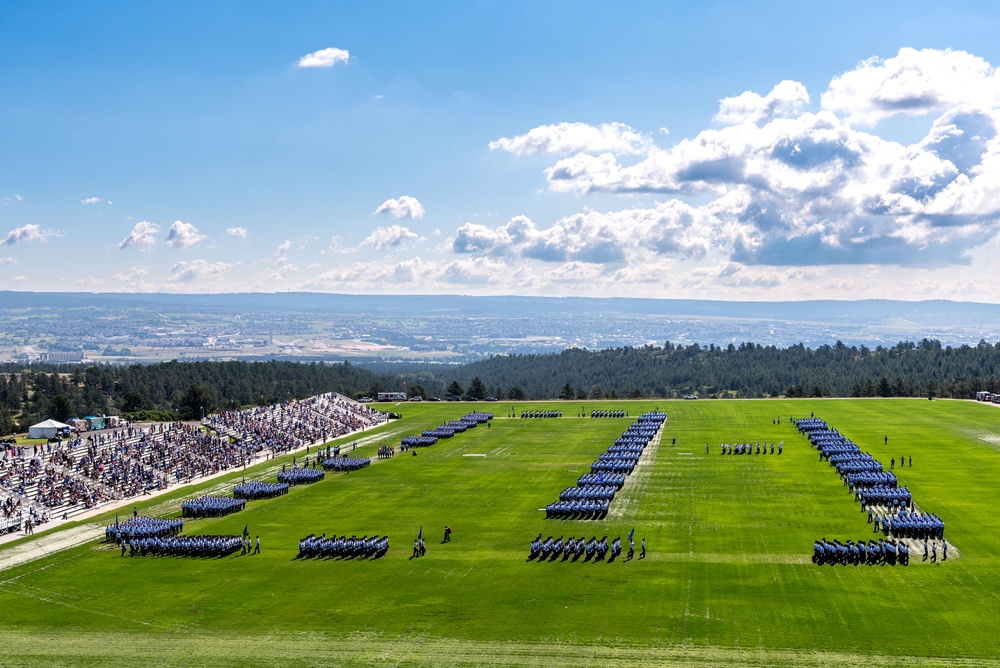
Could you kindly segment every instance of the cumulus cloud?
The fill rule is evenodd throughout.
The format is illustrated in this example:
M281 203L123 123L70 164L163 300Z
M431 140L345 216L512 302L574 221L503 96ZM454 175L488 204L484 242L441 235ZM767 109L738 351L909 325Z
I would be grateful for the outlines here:
M128 236L120 242L119 247L121 249L136 248L137 250L144 251L151 249L156 243L156 236L160 231L159 225L148 221L140 221L134 225Z
M247 228L243 227L230 227L225 230L227 236L235 237L241 239L246 239L248 234Z
M330 68L341 63L348 63L350 55L347 50L336 48L326 48L308 54L300 58L297 64L298 68Z
M17 259L13 257L0 257L0 266L12 265L17 263Z
M65 232L51 229L43 230L38 224L28 224L11 230L0 242L0 246L14 245L18 243L28 243L36 241L43 242L52 237L64 236Z
M297 266L291 263L287 258L279 257L275 262L272 267L265 269L263 273L265 277L272 281L277 282L283 281L289 275L297 271Z
M95 196L90 197L86 198L80 200L81 203L90 205L97 204L104 204L111 205L112 203L111 201Z
M700 258L707 254L713 242L714 231L711 226L710 216L678 200L672 200L647 209L630 209L613 212L586 212L564 217L547 229L539 229L528 217L518 216L495 228L469 222L460 227L451 241L451 248L454 253L484 256L504 256L553 263L575 262L596 264L621 264L641 255L658 255L671 257Z
M714 119L720 122L735 124L747 122L756 123L782 117L792 117L799 114L810 101L805 85L795 81L785 80L776 85L767 96L763 96L749 90L736 97L724 98L720 103L720 110Z
M276 248L275 254L280 257L285 255L290 248L292 247L293 243L291 240L285 240Z
M943 111L957 105L970 103L996 106L1000 98L1000 79L994 67L982 58L960 50L949 50L901 48L895 56L884 59L874 57L860 63L857 68L834 78L821 98L822 107L844 116L851 123L870 125L895 114L918 115Z
M489 143L489 149L505 151L516 155L590 153L610 153L616 155L645 153L653 147L652 140L624 123L607 123L596 126L578 122L564 122L558 124L539 126L522 135L511 138L501 138Z
M865 61L856 71L834 78L818 112L803 111L809 98L802 84L785 80L765 95L748 92L722 101L717 119L730 125L702 131L667 148L650 147L638 161L624 162L603 146L557 159L544 173L551 192L655 195L671 198L642 213L637 210L567 217L544 229L531 224L520 230L466 223L454 233L452 251L487 256L504 255L555 262L631 263L645 252L661 255L668 248L676 257L705 258L713 251L727 261L749 266L880 264L940 266L967 264L971 253L1000 234L1000 95L996 94L994 69L983 60L962 52L903 49L894 59ZM926 136L912 145L896 141L859 126L896 113L933 113ZM944 72L952 72L956 80L978 85L958 89ZM685 210L684 220L663 213ZM767 280L755 274L754 286Z
M389 215L398 219L419 219L423 217L425 213L424 207L416 198L404 195L396 199L389 199L384 202L375 210L374 215Z
M407 228L399 225L394 225L387 227L379 227L368 236L360 245L374 247L377 251L381 251L398 248L408 242L420 239L418 235Z
M199 281L214 281L221 277L235 265L221 261L213 263L202 259L195 260L178 262L172 266L169 273L168 282L175 283L189 283Z
M178 220L173 223L168 230L167 236L165 240L167 244L175 248L183 249L192 248L207 238L205 235L200 234L197 228L192 224L182 222Z
M116 272L112 276L112 280L124 283L134 287L138 287L142 284L142 280L149 274L149 268L142 266L135 266L130 269Z

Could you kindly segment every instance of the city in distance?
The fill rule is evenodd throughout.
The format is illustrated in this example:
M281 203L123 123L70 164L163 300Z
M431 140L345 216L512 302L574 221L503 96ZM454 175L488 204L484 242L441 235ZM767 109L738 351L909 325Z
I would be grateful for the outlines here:
M1000 305L940 300L912 302L885 300L775 302L744 302L626 298L587 298L355 295L310 293L164 294L0 292L0 361L148 363L166 360L280 359L306 361L386 361L466 363L498 354L550 353L572 348L599 349L672 343L727 346L747 341L780 347L802 344L812 348L837 342L872 348L928 338L953 346L1000 340Z

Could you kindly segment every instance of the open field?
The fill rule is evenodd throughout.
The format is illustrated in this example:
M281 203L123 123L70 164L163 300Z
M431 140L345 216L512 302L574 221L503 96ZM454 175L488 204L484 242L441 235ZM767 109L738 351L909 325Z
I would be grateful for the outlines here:
M118 550L94 541L0 572L2 665L534 665L831 665L1000 665L995 613L1000 607L1000 489L1000 410L969 402L897 400L700 401L584 402L587 409L625 407L634 416L657 405L669 414L662 440L614 501L610 518L595 522L546 520L539 508L556 499L633 420L575 418L580 402L522 403L516 409L553 406L565 412L561 419L507 419L508 404L406 404L386 443L477 408L497 413L491 429L484 426L352 474L333 476L274 500L250 502L245 511L227 517L185 522L185 533L240 533L245 525L262 540L262 554L211 560L118 556ZM817 567L809 561L815 538L868 539L871 529L839 479L787 420L813 411L882 461L912 455L914 466L895 470L922 509L940 514L961 557L933 565L921 563L917 553L908 567ZM536 534L626 536L632 526L648 542L648 558L622 563L527 562L528 544ZM298 539L309 533L388 534L393 545L384 560L296 560ZM785 441L783 456L719 456L720 441ZM180 499L199 494L189 488L139 505L140 514L177 515ZM412 541L421 525L429 545L426 557L410 559ZM274 461L246 475L273 479ZM455 530L451 544L439 544L445 523ZM356 454L375 454L373 441ZM114 523L114 512L95 521ZM218 494L219 479L205 484Z

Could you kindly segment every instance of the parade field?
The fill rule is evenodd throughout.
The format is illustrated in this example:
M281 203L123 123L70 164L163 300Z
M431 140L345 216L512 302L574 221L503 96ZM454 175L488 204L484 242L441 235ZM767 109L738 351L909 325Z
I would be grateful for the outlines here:
M132 516L132 506L59 528L95 538L0 570L0 664L7 666L62 665L139 665L644 666L648 665L969 666L1000 664L995 614L1000 608L1000 407L961 401L877 400L701 400L695 401L519 402L510 418L512 403L429 403L382 406L403 416L373 432L341 441L349 457L373 457L372 466L307 484L224 517L184 521L184 534L243 534L261 538L261 554L207 558L125 555L104 540L104 527ZM788 419L815 413L893 470L921 510L943 518L950 547L947 561L926 562L914 551L910 565L816 565L810 561L816 539L868 540L873 527L839 477ZM603 520L547 520L545 511L642 412L657 408L668 415L658 440L649 446ZM530 542L538 536L626 538L634 526L637 549L633 560L528 560ZM228 495L241 480L272 480L293 455L136 504L139 515L178 518L181 501L204 494ZM390 536L390 551L380 559L298 558L299 540L309 534ZM376 448L472 411L493 411L493 421L427 447L375 461ZM720 455L720 443L784 442L782 454ZM0 565L7 553L48 537L44 531L0 548ZM562 410L562 417L521 419L521 410ZM624 409L630 418L590 418L593 409ZM422 528L426 555L413 558L413 542ZM451 542L441 542L446 524L454 530ZM639 540L646 540L647 557L639 559Z

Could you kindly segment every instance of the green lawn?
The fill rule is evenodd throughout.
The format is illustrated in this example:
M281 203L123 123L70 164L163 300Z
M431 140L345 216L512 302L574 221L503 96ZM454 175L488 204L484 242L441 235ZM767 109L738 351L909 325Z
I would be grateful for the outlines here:
M272 501L258 501L228 518L186 522L185 533L240 533L245 525L262 540L262 555L211 560L118 556L117 550L96 542L0 573L1 640L6 650L0 664L235 665L615 665L900 665L992 665L1000 656L994 617L1000 606L1000 541L996 516L1000 462L1000 409L967 402L900 400L698 401L601 402L607 408L626 407L632 416L658 405L668 413L663 442L612 505L612 517L598 522L545 520L541 507L554 500L633 419L577 419L580 402L565 402L563 419L507 419L508 403L406 405L403 420L388 425L386 443L478 408L497 412L490 430L484 426L353 474L333 476ZM913 456L913 466L896 471L922 509L935 512L947 522L946 536L962 555L942 564L901 567L816 567L809 559L815 538L868 539L870 527L837 476L788 420L814 411L886 464L891 457ZM648 543L648 559L613 563L527 562L528 544L536 534L625 536L632 527ZM377 561L297 560L297 539L309 533L389 534L392 546L386 558ZM785 441L783 456L719 456L718 443L739 440ZM139 505L140 513L176 516L181 499L199 494L188 490ZM421 525L429 546L425 558L410 559L412 541ZM439 544L445 523L454 527L453 543ZM247 476L267 477L260 468Z

